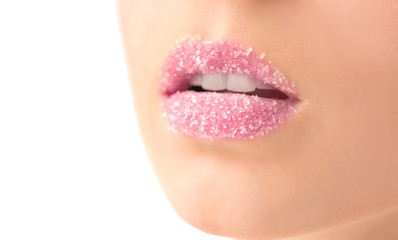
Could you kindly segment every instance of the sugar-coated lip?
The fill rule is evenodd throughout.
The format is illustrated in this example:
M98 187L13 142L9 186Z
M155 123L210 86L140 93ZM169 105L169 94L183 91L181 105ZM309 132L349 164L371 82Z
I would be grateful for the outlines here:
M160 74L160 87L161 93L164 97L163 108L163 114L169 125L170 129L178 133L194 137L213 140L218 139L249 139L266 134L278 128L292 115L296 112L297 94L294 87L280 71L264 60L265 54L256 55L252 48L232 41L220 40L205 41L197 37L180 41L170 52L166 59ZM244 74L255 80L269 85L290 97L284 100L253 96L239 93L197 92L188 90L189 81L197 74Z

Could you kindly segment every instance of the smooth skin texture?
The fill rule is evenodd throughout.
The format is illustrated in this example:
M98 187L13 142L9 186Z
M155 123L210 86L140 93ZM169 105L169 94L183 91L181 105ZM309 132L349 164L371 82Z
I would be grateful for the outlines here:
M143 139L153 167L172 206L185 221L206 232L236 239L341 239L398 239L398 118L398 2L393 0L156 0L119 0L120 18L135 105ZM168 52L179 39L197 35L204 39L225 39L234 40L253 47L254 51L267 53L267 58L296 85L301 101L298 114L281 128L269 135L249 141L208 141L177 135L170 131L162 115L161 100L158 89L158 73Z

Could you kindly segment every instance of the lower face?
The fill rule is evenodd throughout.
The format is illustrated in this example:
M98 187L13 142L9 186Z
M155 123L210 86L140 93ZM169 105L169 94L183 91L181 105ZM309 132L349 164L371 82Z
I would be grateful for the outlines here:
M119 0L120 17L137 116L150 160L164 190L173 207L184 220L203 231L232 238L255 239L292 236L337 226L369 216L398 205L398 50L398 6L393 0L332 1L320 0L292 1L162 0ZM218 134L211 132L202 135L185 125L171 121L168 107L176 102L176 94L183 94L178 103L187 103L189 93L198 95L209 109L216 107L208 102L235 96L252 101L253 97L244 92L232 93L208 90L199 92L183 88L178 91L165 92L161 78L166 65L173 70L176 66L165 63L182 39L200 39L201 44L217 41L234 42L253 49L253 54L266 53L266 59L287 78L289 88L294 85L294 111L284 116L280 124L245 135ZM197 68L196 75L210 74ZM197 109L198 105L192 104L185 108ZM265 103L275 100L261 98ZM236 125L247 123L236 121Z

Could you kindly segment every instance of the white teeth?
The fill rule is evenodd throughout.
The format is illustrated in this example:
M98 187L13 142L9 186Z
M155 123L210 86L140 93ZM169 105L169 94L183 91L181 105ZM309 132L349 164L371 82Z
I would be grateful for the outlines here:
M238 92L250 92L255 91L256 87L256 82L252 79L246 75L230 74L232 75L228 75L227 88L228 90Z
M256 88L261 89L275 89L275 88L268 84L262 83L263 82L258 82Z
M223 74L204 74L202 77L202 88L206 90L217 91L225 90L227 85L227 76Z
M197 74L191 79L190 84L192 86L200 86L205 90L214 91L218 91L227 90L235 92L251 92L257 89L276 89L269 84L266 84L259 81L255 80L248 76L243 74Z
M200 74L196 75L195 75L190 82L190 85L193 86L202 86L202 75L198 75Z

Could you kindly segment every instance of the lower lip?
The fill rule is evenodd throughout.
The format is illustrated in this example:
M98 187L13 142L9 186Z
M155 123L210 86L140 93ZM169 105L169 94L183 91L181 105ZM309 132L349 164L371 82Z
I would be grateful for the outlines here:
M295 111L295 100L278 100L240 94L228 93L204 92L185 91L179 92L165 99L164 104L164 116L169 123L170 129L178 133L194 137L211 140L218 139L250 139L264 135L280 127Z

